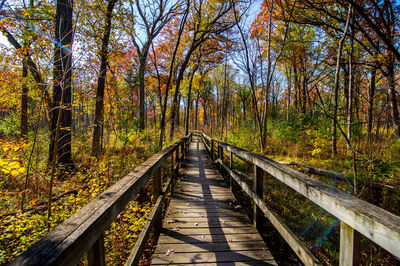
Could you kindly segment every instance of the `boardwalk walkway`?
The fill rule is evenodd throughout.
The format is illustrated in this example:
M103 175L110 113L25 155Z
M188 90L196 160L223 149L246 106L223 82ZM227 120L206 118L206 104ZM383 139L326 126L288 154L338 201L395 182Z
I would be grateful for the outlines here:
M219 173L210 166L204 146L200 139L194 138L189 147L189 153L182 167L184 179L178 182L171 200L152 261L153 265L179 264L184 265L192 264L223 265L276 265L273 257L255 228L240 207L230 190L225 184Z

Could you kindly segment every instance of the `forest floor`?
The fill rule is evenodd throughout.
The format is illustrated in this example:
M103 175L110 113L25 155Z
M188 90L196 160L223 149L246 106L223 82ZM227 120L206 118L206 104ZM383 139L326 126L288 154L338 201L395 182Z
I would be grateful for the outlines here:
M46 135L38 136L33 150L33 141L23 142L10 138L0 137L0 265L4 265L48 233L47 226L47 199L49 176L47 169L47 148ZM90 156L90 139L87 134L78 134L74 135L73 152L74 158L78 171L65 176L62 181L57 178L53 195L57 196L52 206L51 229L62 222L144 161L158 149L156 143L158 134L156 130L149 130L141 134L134 132L125 136L107 135L105 139L106 147L102 156L97 159ZM288 188L273 179L267 179L265 199L290 227L314 252L320 260L328 264L336 264L338 256L338 220L295 193L287 193ZM315 132L310 131L295 141L280 137L277 130L271 130L265 155L277 161L295 162L341 173L351 177L353 173L351 155L347 154L345 144L340 145L340 155L333 159L330 154L329 140L323 136L315 136ZM145 188L136 199L131 202L124 212L120 214L105 233L105 244L108 262L113 265L123 263L135 241L151 210L150 195ZM400 145L386 140L369 147L360 142L356 145L360 153L357 158L358 178L367 181L374 181L400 188L400 153L396 152ZM400 196L399 188L394 194L385 190L374 193L367 187L361 189L358 196L399 216L400 210L398 203ZM236 131L232 129L229 134L220 138L233 145L259 153L257 139L251 131L242 128ZM374 264L394 262L393 256L364 240L364 248L369 251L362 253L364 262ZM351 187L347 183L318 176L313 177L345 191L350 191ZM275 233L268 235L275 244L274 251L288 249ZM237 160L235 166L251 175L251 166ZM25 194L24 211L21 211L21 202ZM164 147L174 142L177 138L166 143ZM147 264L145 256L141 263ZM83 258L81 265L87 264ZM297 262L294 257L290 263ZM214 132L214 138L220 135ZM151 244L147 249L151 251Z
M47 143L39 134L32 153L33 139L29 142L22 142L13 138L0 137L0 265L6 264L48 233L47 206L48 187L50 176L47 166ZM52 215L50 221L50 228L52 229L62 222L135 168L152 155L157 149L156 143L158 139L154 131L149 130L141 134L133 132L127 136L108 135L105 151L100 158L90 157L90 138L85 134L75 134L73 145L73 159L78 171L64 175L62 180L56 177L53 192ZM124 263L132 247L152 208L149 190L146 186L138 197L130 202L126 208L113 222L105 234L105 246L107 254L107 261L113 265ZM165 143L165 147L176 141L178 137ZM20 203L25 196L23 211ZM84 257L81 264L86 264Z

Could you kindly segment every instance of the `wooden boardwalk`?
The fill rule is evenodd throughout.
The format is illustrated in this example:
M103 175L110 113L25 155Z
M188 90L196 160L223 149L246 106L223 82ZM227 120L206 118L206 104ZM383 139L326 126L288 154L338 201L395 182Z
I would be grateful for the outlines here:
M189 147L189 153L182 167L184 178L177 183L167 214L164 220L157 246L152 261L153 265L181 264L182 265L195 264L218 265L276 265L274 259L257 231L239 205L231 192L218 172L210 166L204 146L200 139L194 138Z

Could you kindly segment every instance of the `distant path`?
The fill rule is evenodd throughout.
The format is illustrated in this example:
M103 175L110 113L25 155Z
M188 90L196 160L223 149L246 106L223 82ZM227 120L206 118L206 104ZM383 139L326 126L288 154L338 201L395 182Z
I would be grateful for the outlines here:
M241 209L230 190L226 185L219 173L210 166L204 146L200 139L194 137L190 145L188 155L182 167L183 179L177 183L161 232L152 262L153 265L159 265L180 264L185 265L197 263L211 265L276 265L275 261L259 234L246 215Z

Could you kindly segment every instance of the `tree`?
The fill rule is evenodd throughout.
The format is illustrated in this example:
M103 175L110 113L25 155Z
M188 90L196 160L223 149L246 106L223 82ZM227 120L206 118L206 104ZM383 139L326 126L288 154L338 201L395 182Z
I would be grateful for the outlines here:
M183 58L179 68L175 84L175 88L172 103L170 117L170 138L173 137L175 130L175 119L178 107L178 96L181 83L189 63L192 55L203 43L212 38L220 38L222 34L234 27L235 23L229 16L229 15L232 10L232 4L229 0L228 2L222 1L216 5L216 4L201 0L193 4L192 8L191 17L189 22L190 28L189 28L191 36L188 36L186 47L186 52L183 56Z
M337 52L336 65L335 74L335 78L333 91L334 95L334 102L332 120L332 155L335 156L337 155L337 120L338 98L339 77L340 71L340 62L342 53L343 45L347 32L348 29L351 16L351 7L349 7L345 26L344 31L342 37L339 42Z
M54 61L53 82L52 108L50 112L50 134L49 157L49 161L68 168L73 168L73 164L71 156L71 134L72 118L71 99L72 55L73 27L72 19L73 11L73 0L57 0L56 8L55 29Z
M139 128L144 130L145 122L145 75L148 57L151 45L153 41L163 28L171 19L175 15L181 4L178 0L177 4L168 0L156 0L158 1L146 0L142 1L138 0L134 0L130 1L132 13L134 9L138 16L134 16L136 20L135 24L139 25L136 33L133 28L130 32L131 39L137 51L139 64L138 70L139 90L138 97L139 95ZM140 37L142 34L145 36L143 41ZM137 19L140 18L141 22Z
M98 156L101 151L101 146L103 134L104 114L104 93L105 85L107 70L108 46L110 37L111 29L112 16L113 10L117 0L108 0L108 4L107 6L104 30L104 34L102 40L102 45L100 53L101 61L100 65L100 69L98 77L96 95L96 100L95 117L93 137L92 148L92 156Z

